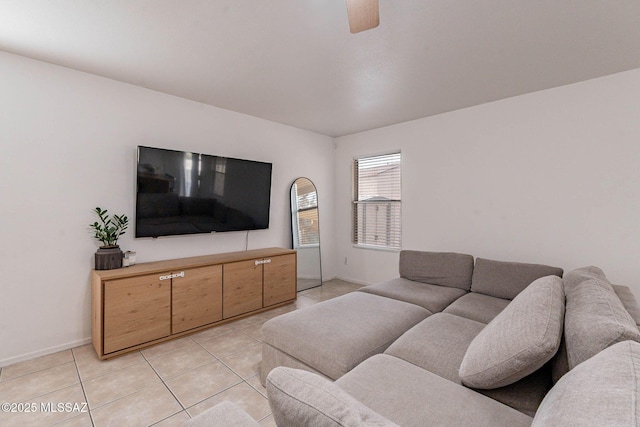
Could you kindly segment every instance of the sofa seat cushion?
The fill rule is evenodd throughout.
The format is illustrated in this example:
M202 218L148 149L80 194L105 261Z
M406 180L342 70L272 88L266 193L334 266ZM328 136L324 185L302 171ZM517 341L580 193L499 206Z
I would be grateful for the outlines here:
M387 349L384 353L401 359L455 383L462 384L459 374L459 369L468 347L472 341L485 326L483 323L445 313L437 313L423 321L408 331ZM488 390L475 390L481 393L533 417L544 396L551 386L551 374L549 369L541 369L509 386Z
M454 382L460 382L458 370L468 347L472 341L484 328L485 324L450 314L442 313L436 313L409 330L388 348L384 353L397 357Z
M464 384L470 387L488 389L503 387L519 380L539 369L555 355L559 348L562 335L565 306L565 298L562 279L556 276L548 276L536 280L519 294L510 304L472 340L461 364L459 374Z
M640 332L635 322L626 310L610 284L605 281L596 278L584 281L567 291L565 326L565 338L569 368L573 369L579 364L615 343L627 340L640 341Z
M429 311L421 307L408 303L361 292L355 292L273 318L264 324L262 330L265 343L287 354L332 379L337 379L361 362L374 354L381 353L407 330L431 315Z
M511 408L461 385L457 384L407 362L389 355L384 354L373 356L334 383L368 407L390 420L401 426L488 426L529 426L533 418Z
M400 252L399 261L399 269L400 277L410 280L428 284L459 288L469 292L471 284L471 279L474 266L474 261L473 256L465 254L453 253L404 250Z
M438 313L454 301L467 293L463 289L422 283L402 278L397 278L380 284L366 286L359 289L359 291L382 296L393 299L410 303L423 307L433 313Z
M474 292L470 292L455 301L444 310L444 313L454 314L468 319L487 324L501 312L512 300L498 298Z
M517 295L536 279L546 276L553 275L561 277L564 271L560 268L539 264L533 264L513 262L506 262L477 258L473 273L471 291L504 299L513 299Z
M607 348L575 368L562 377L546 396L534 418L533 425L538 427L545 426L632 426L637 425L640 418L639 390L640 386L640 344L632 341L624 341Z
M399 427L397 425L364 405L332 382L315 374L306 371L282 367L278 367L270 372L267 378L266 385L269 401L276 424L281 427L296 427L303 426L326 427L356 427L360 426L393 427Z

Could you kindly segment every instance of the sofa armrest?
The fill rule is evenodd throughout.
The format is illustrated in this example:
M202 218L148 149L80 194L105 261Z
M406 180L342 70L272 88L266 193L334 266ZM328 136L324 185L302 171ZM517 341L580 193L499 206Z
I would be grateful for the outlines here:
M277 367L271 371L267 377L266 386L270 404L276 424L281 427L315 426L313 427L360 426L397 427L397 425L358 401L327 379L306 371L283 367Z
M640 344L633 341L624 341L607 348L577 366L560 379L556 385L548 392L535 415L532 426L536 427L551 426L627 426L637 425L639 413L638 404L638 391L640 384Z
M620 285L612 285L615 292L622 302L624 307L631 316L637 325L640 325L640 306L634 296L629 287Z
M185 423L185 427L203 427L214 426L237 427L258 427L261 425L257 422L241 408L237 405L228 401L224 401L201 414L191 419Z

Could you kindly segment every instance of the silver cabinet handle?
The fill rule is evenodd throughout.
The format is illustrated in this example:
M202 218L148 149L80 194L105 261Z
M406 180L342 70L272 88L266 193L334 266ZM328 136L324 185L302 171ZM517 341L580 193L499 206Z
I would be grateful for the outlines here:
M271 263L271 259L264 259L262 260L256 260L254 261L254 265L257 266L262 264L266 264Z
M179 272L181 273L176 273L167 275L159 276L159 280L169 280L173 278L182 277L183 277L184 279L185 275L184 271Z

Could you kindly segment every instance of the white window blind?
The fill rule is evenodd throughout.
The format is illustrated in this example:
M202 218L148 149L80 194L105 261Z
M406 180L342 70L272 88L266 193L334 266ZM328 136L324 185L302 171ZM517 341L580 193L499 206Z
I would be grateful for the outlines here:
M354 202L353 215L353 240L355 244L394 249L401 249L401 153L360 158L354 160Z

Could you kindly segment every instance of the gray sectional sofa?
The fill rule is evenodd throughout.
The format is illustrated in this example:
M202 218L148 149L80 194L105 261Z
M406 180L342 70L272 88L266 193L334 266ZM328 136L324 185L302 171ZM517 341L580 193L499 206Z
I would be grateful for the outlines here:
M399 278L274 318L263 326L264 341L261 379L265 382L276 423L280 426L422 426L637 425L640 415L638 396L640 376L640 308L628 287L612 285L598 267L587 267L564 274L561 268L542 265L494 261L463 254L401 251Z

